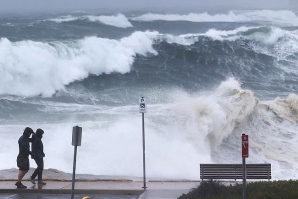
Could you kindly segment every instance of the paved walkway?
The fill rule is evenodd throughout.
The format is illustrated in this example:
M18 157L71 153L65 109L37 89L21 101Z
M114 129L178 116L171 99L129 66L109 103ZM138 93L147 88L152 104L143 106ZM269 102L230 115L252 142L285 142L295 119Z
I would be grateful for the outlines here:
M124 181L108 181L80 181L75 183L75 187L74 198L82 198L83 195L87 195L91 197L91 199L99 198L103 198L103 196L114 196L117 198L127 196L131 196L132 198L149 199L156 199L161 198L165 199L176 198L183 194L188 192L189 190L198 186L200 182L194 181L152 181L146 182L147 188L145 192L143 188L143 181L122 180ZM19 199L19 198L26 199L35 195L37 196L33 198L41 198L45 199L56 198L70 198L72 186L72 182L68 181L47 181L46 180L47 184L43 186L39 185L34 185L29 181L23 181L22 183L27 186L27 189L17 189L15 185L15 181L0 181L0 198ZM114 197L107 197L112 198Z

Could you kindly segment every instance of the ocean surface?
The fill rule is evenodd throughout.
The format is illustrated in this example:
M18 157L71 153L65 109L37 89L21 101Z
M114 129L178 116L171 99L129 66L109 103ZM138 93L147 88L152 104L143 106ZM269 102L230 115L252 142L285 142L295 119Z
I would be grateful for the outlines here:
M145 12L111 13L82 12L21 15L0 15L0 170L16 168L16 157L18 153L18 140L26 126L36 129L41 127L45 132L43 140L45 155L45 169L52 168L65 172L71 173L73 168L74 148L71 143L73 126L79 125L83 128L82 145L78 147L76 172L84 174L130 176L142 177L143 173L142 128L142 115L139 111L139 101L142 96L146 99L147 111L145 115L146 161L146 176L150 177L199 180L199 163L242 163L241 148L241 134L249 134L249 156L246 163L272 163L272 179L298 179L298 17L295 12L287 10L231 10L222 12L208 12L176 14ZM36 167L35 162L31 159L31 167Z

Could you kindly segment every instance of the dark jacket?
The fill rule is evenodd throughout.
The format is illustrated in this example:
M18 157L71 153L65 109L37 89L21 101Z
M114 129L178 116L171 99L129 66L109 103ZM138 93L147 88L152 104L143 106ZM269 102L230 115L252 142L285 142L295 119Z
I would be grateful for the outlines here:
M29 143L29 139L27 135L23 135L19 138L18 142L19 146L19 151L18 158L28 158L30 153L31 154L33 153L31 152L29 146L30 148Z
M35 135L34 142L32 144L32 151L34 154L36 159L37 158L41 158L45 157L45 155L43 149L43 144L41 140L41 139L42 138L37 135Z

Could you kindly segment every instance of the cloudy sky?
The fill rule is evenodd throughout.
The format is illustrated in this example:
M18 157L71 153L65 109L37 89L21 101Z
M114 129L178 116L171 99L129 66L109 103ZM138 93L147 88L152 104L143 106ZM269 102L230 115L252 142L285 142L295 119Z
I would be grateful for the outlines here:
M0 13L15 13L38 12L80 11L97 10L102 10L127 11L142 10L146 11L150 10L155 11L163 11L174 12L178 11L185 12L191 12L216 9L283 9L298 10L298 0L0 0Z

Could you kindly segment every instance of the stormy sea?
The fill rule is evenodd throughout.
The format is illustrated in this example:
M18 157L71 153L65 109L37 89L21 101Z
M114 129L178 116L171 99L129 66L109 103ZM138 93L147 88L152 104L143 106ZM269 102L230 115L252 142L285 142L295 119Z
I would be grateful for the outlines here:
M18 139L27 125L33 129L42 128L45 132L43 139L45 155L45 169L55 169L62 172L71 173L73 168L74 150L72 143L72 126L82 126L82 142L77 151L76 170L77 174L87 174L111 176L126 176L143 177L142 115L139 111L140 96L145 98L147 111L144 115L146 152L146 176L155 178L199 180L199 164L204 163L242 163L241 148L241 134L249 134L249 156L245 163L272 163L272 180L298 179L298 17L295 12L287 10L231 10L219 12L177 13L131 12L114 13L102 12L81 12L13 15L0 15L0 170L17 169ZM30 158L30 167L36 167L35 162Z

